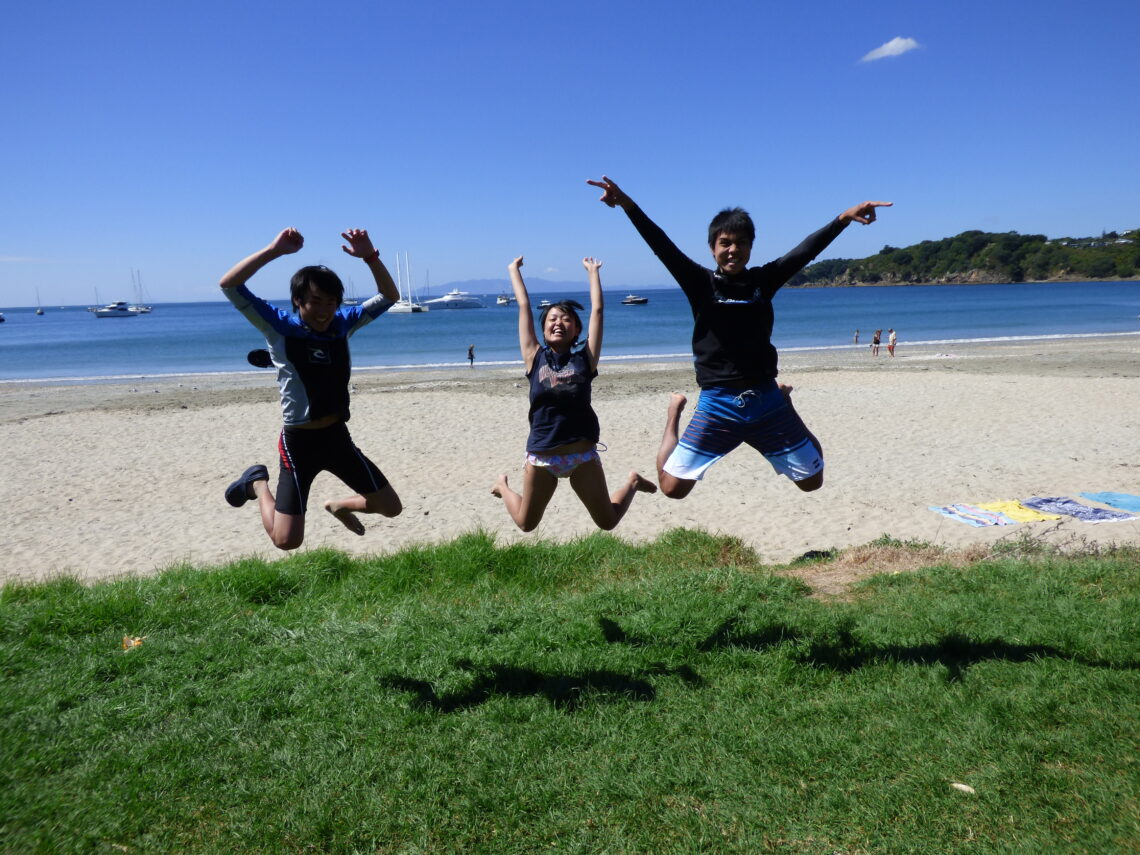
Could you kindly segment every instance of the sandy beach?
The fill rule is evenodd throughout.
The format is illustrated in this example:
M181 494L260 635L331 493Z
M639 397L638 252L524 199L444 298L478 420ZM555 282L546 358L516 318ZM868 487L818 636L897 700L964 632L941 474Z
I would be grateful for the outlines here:
M786 562L808 551L863 544L884 534L958 548L1030 535L1054 542L1140 544L1140 520L1099 525L1074 520L975 529L928 511L928 506L1110 491L1140 494L1140 334L1105 337L901 347L897 358L872 358L864 347L781 354L781 382L794 384L796 406L824 446L828 472L823 490L804 495L745 447L718 464L685 501L639 494L616 535L639 542L678 526L737 535L769 563ZM185 562L208 567L245 556L280 557L263 532L254 503L234 510L222 499L225 485L252 462L270 464L276 482L275 450L280 417L275 379L270 371L77 385L0 382L0 440L8 450L0 496L5 515L0 581L68 575L84 580L150 573ZM568 484L561 486L536 533L519 533L490 489L500 471L520 483L528 404L520 368L477 368L441 372L357 372L350 427L357 444L381 467L403 500L405 513L393 520L365 516L366 536L354 536L321 509L321 502L347 492L332 476L320 475L312 492L305 549L332 547L356 554L384 553L482 528L504 543L535 538L566 540L594 530ZM689 364L603 361L593 396L607 450L602 457L611 485L633 468L652 478L669 392L681 391L695 404L697 391Z

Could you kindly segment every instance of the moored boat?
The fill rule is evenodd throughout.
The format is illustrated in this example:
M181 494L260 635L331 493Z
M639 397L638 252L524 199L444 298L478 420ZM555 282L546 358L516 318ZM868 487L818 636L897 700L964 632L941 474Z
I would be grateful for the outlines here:
M100 307L93 307L89 310L98 318L136 317L136 314L131 311L126 301L116 301Z
M476 297L466 292L454 289L441 297L426 301L427 306L440 309L455 309L484 308L483 303Z
M629 294L621 301L623 305L643 305L648 303L648 299L649 298L633 294Z

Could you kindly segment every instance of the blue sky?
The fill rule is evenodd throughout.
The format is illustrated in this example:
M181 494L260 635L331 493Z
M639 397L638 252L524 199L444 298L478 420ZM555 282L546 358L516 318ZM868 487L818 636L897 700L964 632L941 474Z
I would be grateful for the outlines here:
M604 258L603 281L615 290L669 283L668 277L620 212L604 208L584 179L609 174L692 256L704 259L707 220L725 204L746 206L758 222L757 262L780 255L841 210L864 199L894 200L875 226L849 228L823 257L856 257L973 228L1064 236L1140 226L1135 38L1140 29L1140 3L984 2L768 2L380 3L351 6L312 2L76 3L48 1L8 5L0 31L3 191L0 207L0 305L29 305L38 289L45 306L130 298L131 269L138 269L152 301L217 299L217 280L229 266L291 224L306 235L306 248L254 278L254 289L273 296L301 263L326 263L362 285L367 278L339 248L342 228L367 227L391 267L396 251L409 252L415 284L504 276L509 259L523 252L530 276L576 280L586 254ZM864 59L892 42L909 50Z

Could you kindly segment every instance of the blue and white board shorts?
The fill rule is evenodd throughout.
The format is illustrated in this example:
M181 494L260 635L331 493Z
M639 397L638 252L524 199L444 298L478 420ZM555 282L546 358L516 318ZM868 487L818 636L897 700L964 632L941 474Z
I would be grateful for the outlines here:
M778 473L794 481L801 481L823 471L824 463L821 453L812 440L806 426L773 380L769 385L744 390L722 387L702 389L692 418L663 468L666 473L685 480L701 480L707 469L741 444L746 443L761 453Z

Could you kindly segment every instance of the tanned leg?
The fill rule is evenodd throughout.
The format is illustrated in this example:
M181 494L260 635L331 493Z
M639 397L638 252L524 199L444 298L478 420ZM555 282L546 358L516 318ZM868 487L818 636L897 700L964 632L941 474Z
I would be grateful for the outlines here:
M680 434L679 425L682 412L687 402L686 397L679 393L673 393L668 406L665 429L657 457L658 481L662 491L667 497L680 499L688 495L696 484L696 480L680 479L664 471L664 466L678 443Z

